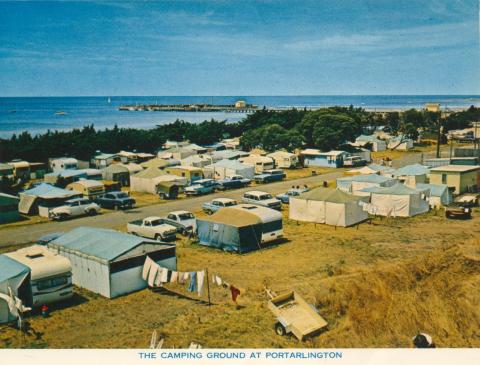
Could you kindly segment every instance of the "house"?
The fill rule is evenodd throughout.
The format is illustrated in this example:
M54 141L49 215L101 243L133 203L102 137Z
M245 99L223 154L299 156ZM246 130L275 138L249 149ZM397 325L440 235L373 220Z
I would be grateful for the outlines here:
M26 191L19 193L20 201L18 207L19 212L23 214L38 214L44 217L49 217L49 211L50 209L61 205L71 198L83 196L78 192L59 188L46 183L41 183L35 187Z
M454 194L461 194L467 192L477 192L480 188L480 166L447 165L430 169L430 184L445 184L452 189Z
M213 162L213 158L209 155L205 154L200 154L202 155L194 155L184 158L186 159L181 160L181 166L189 166L201 168L205 167L205 166L210 164Z
M429 204L431 208L440 208L441 206L445 206L453 202L452 192L449 190L447 185L443 184L424 184L418 183L415 188L418 190L424 190L428 189L430 192L428 199Z
M118 182L122 186L130 186L130 171L126 165L120 164L112 164L103 170L103 179ZM142 170L140 166L141 171Z
M74 158L68 157L61 157L63 158L58 158L50 159L49 161L49 165L52 171L55 172L59 172L63 170L79 169L78 168L78 160Z
M267 155L268 158L269 157L273 159L277 168L294 168L298 167L299 163L298 157L296 154L287 152L285 151L276 151Z
M388 187L373 187L362 189L363 192L370 193L370 203L365 207L368 212L375 215L399 217L409 217L428 212L429 208L428 198L429 196L429 189L424 189L420 190L409 187L400 183L396 183L395 185Z
M14 170L13 166L10 165L5 163L0 163L0 178L8 178L10 179L14 177Z
M91 160L91 163L95 168L100 169L106 168L108 166L118 159L120 157L116 154L102 153L98 151L93 157Z
M21 300L25 306L30 306L32 303L32 298L30 280L30 269L26 266L4 255L0 255L0 293L4 296L10 296L10 288L13 295ZM12 311L9 307L9 304L4 297L0 297L0 323L8 323L16 320L18 316L14 308Z
M360 191L365 188L372 187L386 187L394 185L398 181L388 177L375 174L370 174L368 175L358 175L349 177L337 178L336 183L338 189L344 192L359 196L368 196L369 194Z
M30 178L30 165L27 161L17 160L11 160L13 161L9 162L8 163L11 167L12 165L14 178L18 179L27 180L27 182Z
M167 174L174 175L185 178L186 179L188 183L193 183L195 181L203 178L203 172L201 168L190 166L171 166L164 169Z
M82 194L84 198L93 199L100 197L105 194L105 186L101 181L93 180L82 179L75 182L69 184L66 188L68 190L76 191Z
M343 167L343 162L345 157L349 155L346 151L338 151L322 152L316 149L306 149L301 152L301 156L303 156L304 160L304 167L327 167L338 168Z
M368 214L363 211L361 204L363 198L352 195L336 189L321 188L317 188L299 195L290 197L289 208L289 219L300 221L347 227L360 223L368 218Z
M238 161L244 164L250 165L254 167L255 169L255 173L261 173L265 171L266 170L273 169L274 167L274 162L273 158L269 157L252 154L250 156L244 157L239 158Z
M414 147L413 140L407 137L400 135L390 139L388 142L387 148L389 149L393 149L401 151L409 150L413 148Z
M425 160L425 165L431 167L437 167L449 165L468 165L473 166L480 165L480 158L478 157L454 157L448 158L433 158Z
M426 166L419 164L411 164L413 165L408 165L401 168L395 170L394 174L395 178L406 185L411 187L415 187L417 183L426 183L428 179L428 176L430 169Z
M244 164L236 160L222 160L210 165L205 166L204 171L205 178L224 179L236 175L240 175L248 179L253 179L255 174L255 170L254 166L248 164Z
M197 233L200 245L218 248L230 252L244 253L260 249L264 247L266 243L282 237L283 233L282 214L275 210L259 206L247 204L241 204L237 206L223 208L212 215L204 218L197 219Z
M164 171L159 170L153 167L150 167L130 177L130 191L135 192L158 194L165 191L167 188L168 195L171 197L179 192L180 188L188 184L187 180L185 177L169 174Z
M387 150L386 149L387 146L385 141L378 138L377 136L373 135L361 135L356 138L356 139L354 143L351 144L354 145L352 146L369 148L371 151L376 152Z
M147 256L163 267L176 271L176 253L175 246L108 229L85 227L79 227L51 241L47 244L50 249L70 260L72 267L72 274L73 284L99 294L108 298L113 298L146 288L147 284L142 278L143 265Z
M30 281L33 303L34 306L40 306L69 299L73 296L72 273L70 261L66 258L51 251L45 246L39 245L34 245L4 254L29 268L31 273Z
M18 209L19 203L21 199L15 196L3 193L0 193L0 224L2 224L17 221L21 219Z

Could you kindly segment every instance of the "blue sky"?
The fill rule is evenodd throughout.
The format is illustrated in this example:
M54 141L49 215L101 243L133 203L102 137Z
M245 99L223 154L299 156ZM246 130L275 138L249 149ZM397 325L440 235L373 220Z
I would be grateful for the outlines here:
M479 14L478 0L421 0L253 1L114 1L0 2L0 96L155 95L313 95L390 94L480 94Z

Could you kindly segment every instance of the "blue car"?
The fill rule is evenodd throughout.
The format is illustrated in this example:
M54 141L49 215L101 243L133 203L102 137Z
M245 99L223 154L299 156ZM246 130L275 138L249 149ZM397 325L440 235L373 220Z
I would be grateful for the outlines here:
M276 198L280 200L281 202L285 204L289 204L289 200L291 196L299 196L300 194L305 192L309 190L308 188L292 188L285 193L277 195Z

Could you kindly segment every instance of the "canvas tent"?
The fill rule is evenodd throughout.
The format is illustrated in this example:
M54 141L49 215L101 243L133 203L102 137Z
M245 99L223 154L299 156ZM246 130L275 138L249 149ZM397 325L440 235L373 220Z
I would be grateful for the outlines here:
M151 167L136 174L130 177L130 189L131 191L155 194L159 193L159 187L167 183L170 186L187 186L187 181L185 178L174 175L167 174L163 171L159 170L155 168Z
M172 270L176 270L176 260L175 245L167 244L108 229L85 227L79 227L49 242L48 247L59 254L69 259L72 265L73 283L76 285L109 298L114 298L146 287L147 283L142 278L142 269L147 255L161 266Z
M171 161L159 158L154 158L147 161L141 163L140 166L144 169L146 169L152 167L156 168L160 170L173 165Z
M193 155L185 158L181 160L181 165L184 166L188 166L197 167L201 168L212 163L213 159L208 155Z
M9 309L8 300L5 296L10 297L10 289L15 297L21 299L24 305L31 305L32 301L30 282L30 270L27 266L16 261L4 255L0 255L0 323L6 323L16 319L15 310Z
M445 206L453 202L452 192L448 188L447 184L424 184L420 183L416 185L416 190L429 190L430 192L428 200L430 207L434 208L438 208L442 206Z
M48 208L52 208L61 205L66 201L74 197L79 197L83 194L76 191L58 188L46 183L42 183L34 188L19 193L20 200L19 205L19 212L23 214L35 214L39 213L40 215L48 217Z
M363 191L371 194L370 203L365 209L370 213L376 215L400 217L409 217L428 212L429 208L428 197L429 193L429 189L420 190L411 188L400 183L397 183L390 187L374 187L362 189Z
M361 206L362 198L354 196L339 190L324 188L317 188L295 197L290 197L289 212L289 218L293 220L309 222L319 223L337 226L351 226L359 223L368 218L368 214L364 212Z
M401 182L408 186L413 187L418 183L425 183L427 180L427 176L429 173L429 167L419 164L414 164L412 165L408 165L398 169L394 172L394 176Z
M377 136L373 135L359 135L361 136L357 137L354 143L352 143L353 146L362 147L369 145L371 146L371 151L377 152L378 151L382 151L386 150L386 142L378 138Z
M368 196L369 194L361 191L362 189L370 187L384 187L391 186L397 181L391 178L375 174L371 174L369 175L360 175L348 177L340 178L336 179L337 185L337 189L349 193L360 196Z
M364 166L360 168L352 169L347 171L348 174L355 175L359 175L378 174L382 174L382 172L387 171L391 168L384 166L383 166L376 164L369 164L371 165Z
M253 179L255 173L255 169L252 165L240 163L239 161L235 160L225 160L227 159L216 162L215 164L205 166L204 171L205 178L206 177L218 179L224 179L230 177L234 175L240 175L244 177L244 178Z
M122 164L111 164L103 170L103 178L106 180L114 181L118 182L122 186L130 186L130 172L128 168Z

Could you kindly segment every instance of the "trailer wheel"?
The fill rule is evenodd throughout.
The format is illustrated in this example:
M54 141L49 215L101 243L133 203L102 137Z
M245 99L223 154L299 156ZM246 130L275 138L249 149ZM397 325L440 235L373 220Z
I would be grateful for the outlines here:
M209 209L207 209L205 213L208 215L212 215L213 213L213 211Z
M280 323L278 321L275 325L275 331L277 335L282 336L286 335L286 331L284 326Z

